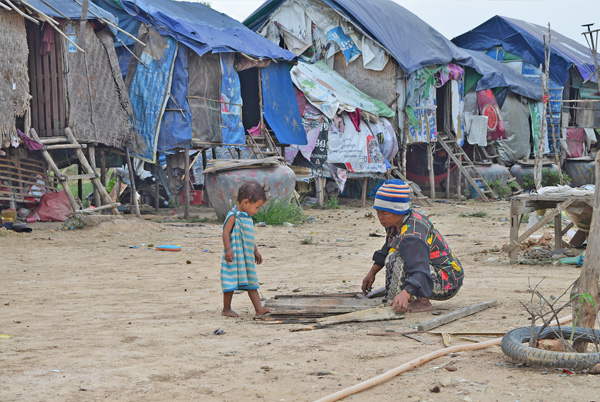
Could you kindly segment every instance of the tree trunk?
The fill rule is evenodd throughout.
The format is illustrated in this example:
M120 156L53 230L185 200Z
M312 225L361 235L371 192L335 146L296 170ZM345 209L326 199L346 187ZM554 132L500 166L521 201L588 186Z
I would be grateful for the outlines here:
M577 294L588 294L593 297L596 307L595 309L590 303L580 303L579 297L573 298L573 310L574 326L589 328L594 328L596 319L596 313L598 305L598 297L600 269L600 235L600 152L597 152L595 160L595 190L594 207L591 228L588 238L588 242L583 266L580 274L579 283L577 289ZM580 353L585 351L587 343L582 341L575 341L574 348Z

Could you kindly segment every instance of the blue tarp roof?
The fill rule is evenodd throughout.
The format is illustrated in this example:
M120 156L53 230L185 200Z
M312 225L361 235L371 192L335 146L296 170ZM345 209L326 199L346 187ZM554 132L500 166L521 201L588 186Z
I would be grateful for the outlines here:
M92 0L98 6L114 15L118 20L118 27L135 36L137 35L141 22L125 11L119 3L115 0ZM135 40L129 36L118 30L116 34L117 42L114 46L131 45L135 44Z
M507 52L511 53L536 66L545 65L544 56L543 35L548 41L548 28L513 18L494 16L479 26L451 40L460 47L481 51L500 46ZM551 29L550 77L564 86L570 76L568 70L575 65L583 78L587 79L595 70L591 51L585 46Z
M295 58L294 54L277 46L261 36L251 31L241 23L228 16L200 3L185 2L166 0L120 0L125 10L141 21L155 27L161 34L171 36L188 47L201 56L208 52L216 53L233 52L239 52L262 59L270 59L291 60Z
M341 13L384 46L401 67L404 73L410 73L422 67L439 64L449 64L452 60L459 61L469 58L465 53L441 34L414 14L398 4L390 0L322 0L328 5ZM256 31L266 22L268 18L286 0L268 0L243 22L250 28Z
M46 0L45 3L40 0L29 0L26 2L33 7L51 17L60 18L68 17L71 19L77 20L81 19L82 7L73 0ZM87 17L90 20L98 19L90 10L102 18L117 24L117 19L112 14L95 5L96 4L89 3ZM22 4L17 0L12 4L26 6L25 4ZM52 4L52 7L50 7L44 3ZM82 0L77 0L82 4L83 4Z
M477 71L484 76L477 81L476 89L477 91L486 89L490 89L500 87L506 87L514 93L536 100L541 100L543 96L541 86L533 82L524 76L503 63L496 60L479 51L464 49L464 51L468 52L474 60L478 67Z
M540 99L539 94L529 81L523 80L505 66L493 63L479 56L457 46L417 16L395 2L388 0L323 0L327 5L340 12L389 51L405 73L409 74L420 68L433 65L444 65L452 62L471 67L483 76L477 87L483 89L508 86L513 92L535 99ZM243 22L251 29L258 30L268 19L286 0L268 0Z

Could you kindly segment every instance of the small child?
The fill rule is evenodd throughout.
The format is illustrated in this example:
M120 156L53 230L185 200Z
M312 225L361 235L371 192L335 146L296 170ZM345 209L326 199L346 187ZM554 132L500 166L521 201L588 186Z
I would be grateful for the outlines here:
M264 188L256 181L248 181L239 188L237 198L237 205L227 213L223 228L223 235L224 253L221 266L221 281L223 292L224 307L221 314L225 316L236 317L240 316L231 308L232 297L235 290L246 290L255 309L257 316L265 314L272 310L262 306L258 292L259 285L254 264L262 264L262 257L255 245L253 221L251 217L256 214L259 209L266 201L266 194Z

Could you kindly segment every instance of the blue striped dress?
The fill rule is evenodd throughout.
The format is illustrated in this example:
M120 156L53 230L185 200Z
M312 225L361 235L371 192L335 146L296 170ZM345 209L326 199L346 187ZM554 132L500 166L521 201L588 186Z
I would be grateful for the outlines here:
M221 266L221 282L223 292L229 292L237 290L249 290L258 289L259 287L255 266L255 259L254 252L255 248L254 229L252 218L247 213L238 211L237 206L229 211L225 219L224 225L231 216L235 216L235 223L231 233L230 240L231 248L233 252L233 261L229 262L225 260L225 249L223 249L223 254Z

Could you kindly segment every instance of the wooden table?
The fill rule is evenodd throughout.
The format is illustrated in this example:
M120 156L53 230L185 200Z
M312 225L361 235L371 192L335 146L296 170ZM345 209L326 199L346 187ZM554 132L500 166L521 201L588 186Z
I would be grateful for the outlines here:
M563 230L562 227L562 211L567 211L572 214L580 214L589 207L593 210L594 200L593 194L588 195L552 194L543 195L533 194L525 194L512 197L510 208L511 219L510 234L510 242L502 248L504 251L509 253L511 263L518 263L518 258L519 244L526 239L532 234L541 228L552 219L554 219L555 249L563 248L562 236L573 226L573 223ZM519 236L519 229L523 214L533 212L542 209L547 209L548 211L544 217L529 229ZM579 237L585 238L585 232L579 228L578 233Z

